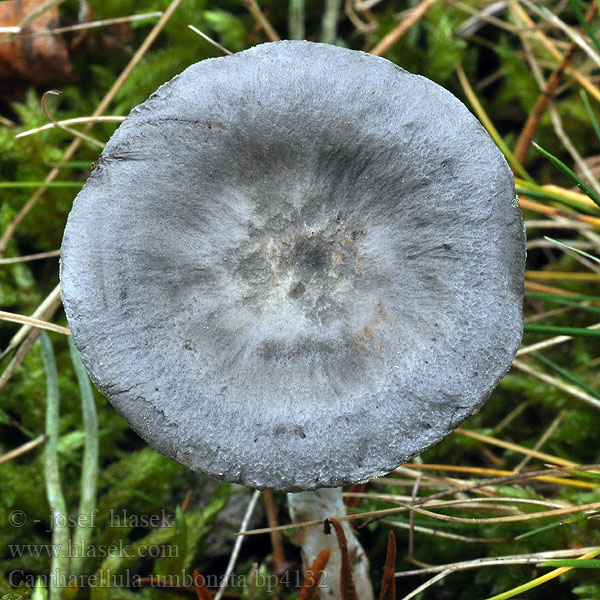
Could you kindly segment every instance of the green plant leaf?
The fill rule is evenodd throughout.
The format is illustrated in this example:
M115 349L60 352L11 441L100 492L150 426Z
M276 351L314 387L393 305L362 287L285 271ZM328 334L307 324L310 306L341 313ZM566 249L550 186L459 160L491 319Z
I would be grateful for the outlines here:
M550 560L539 563L543 567L568 567L583 568L600 569L600 559L579 560L575 559L557 559L555 560Z
M561 335L574 337L591 338L600 338L600 330L561 326L541 325L533 324L526 324L524 327L524 332L529 333L555 335Z

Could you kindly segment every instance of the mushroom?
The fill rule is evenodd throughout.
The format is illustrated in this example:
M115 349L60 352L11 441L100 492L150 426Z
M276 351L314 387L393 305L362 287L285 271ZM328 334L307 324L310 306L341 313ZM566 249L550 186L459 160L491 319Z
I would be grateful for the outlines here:
M64 305L76 345L95 384L136 431L156 449L192 469L245 486L294 492L337 487L383 475L440 440L480 408L507 370L521 341L524 256L524 229L508 165L480 124L452 94L425 78L407 72L384 59L339 47L302 41L267 43L237 54L196 63L164 85L132 112L111 138L72 208L62 244L61 285Z

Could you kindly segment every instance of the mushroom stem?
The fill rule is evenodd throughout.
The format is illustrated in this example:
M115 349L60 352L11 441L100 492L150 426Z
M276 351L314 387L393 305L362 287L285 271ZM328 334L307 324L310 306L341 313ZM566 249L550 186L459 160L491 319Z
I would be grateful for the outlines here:
M301 527L296 530L292 539L302 550L303 564L305 572L323 549L331 549L331 555L326 568L326 576L320 585L320 600L337 600L342 598L340 588L341 555L335 533L326 534L321 526ZM331 518L344 515L346 511L342 496L342 488L324 488L312 492L288 493L288 505L291 519L294 523ZM342 525L346 538L351 571L358 597L362 600L372 600L374 596L368 572L369 566L368 559L365 552L348 523L343 521Z

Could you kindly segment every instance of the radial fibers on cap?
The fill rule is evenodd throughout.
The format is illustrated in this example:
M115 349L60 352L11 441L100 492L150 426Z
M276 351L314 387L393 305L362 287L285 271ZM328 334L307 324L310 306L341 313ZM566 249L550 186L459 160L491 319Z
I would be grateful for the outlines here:
M298 491L362 481L387 472L431 446L480 408L509 366L521 340L524 255L524 232L511 174L504 159L480 124L454 96L434 83L365 53L310 42L280 42L261 45L233 56L207 60L191 66L134 109L112 137L73 206L63 240L61 270L63 300L73 336L92 379L134 429L157 450L197 471L253 487Z

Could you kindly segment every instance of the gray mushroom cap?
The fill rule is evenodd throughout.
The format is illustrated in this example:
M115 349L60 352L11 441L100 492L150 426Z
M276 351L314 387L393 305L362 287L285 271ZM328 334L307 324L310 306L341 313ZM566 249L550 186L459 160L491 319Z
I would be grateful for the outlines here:
M264 44L232 56L203 61L188 68L134 109L112 137L75 202L64 234L61 267L63 301L73 336L92 379L134 429L156 449L192 469L252 487L299 491L363 481L389 471L435 443L479 409L508 368L521 340L525 245L522 219L507 163L479 123L453 95L427 79L408 73L382 58L337 47L300 41Z

